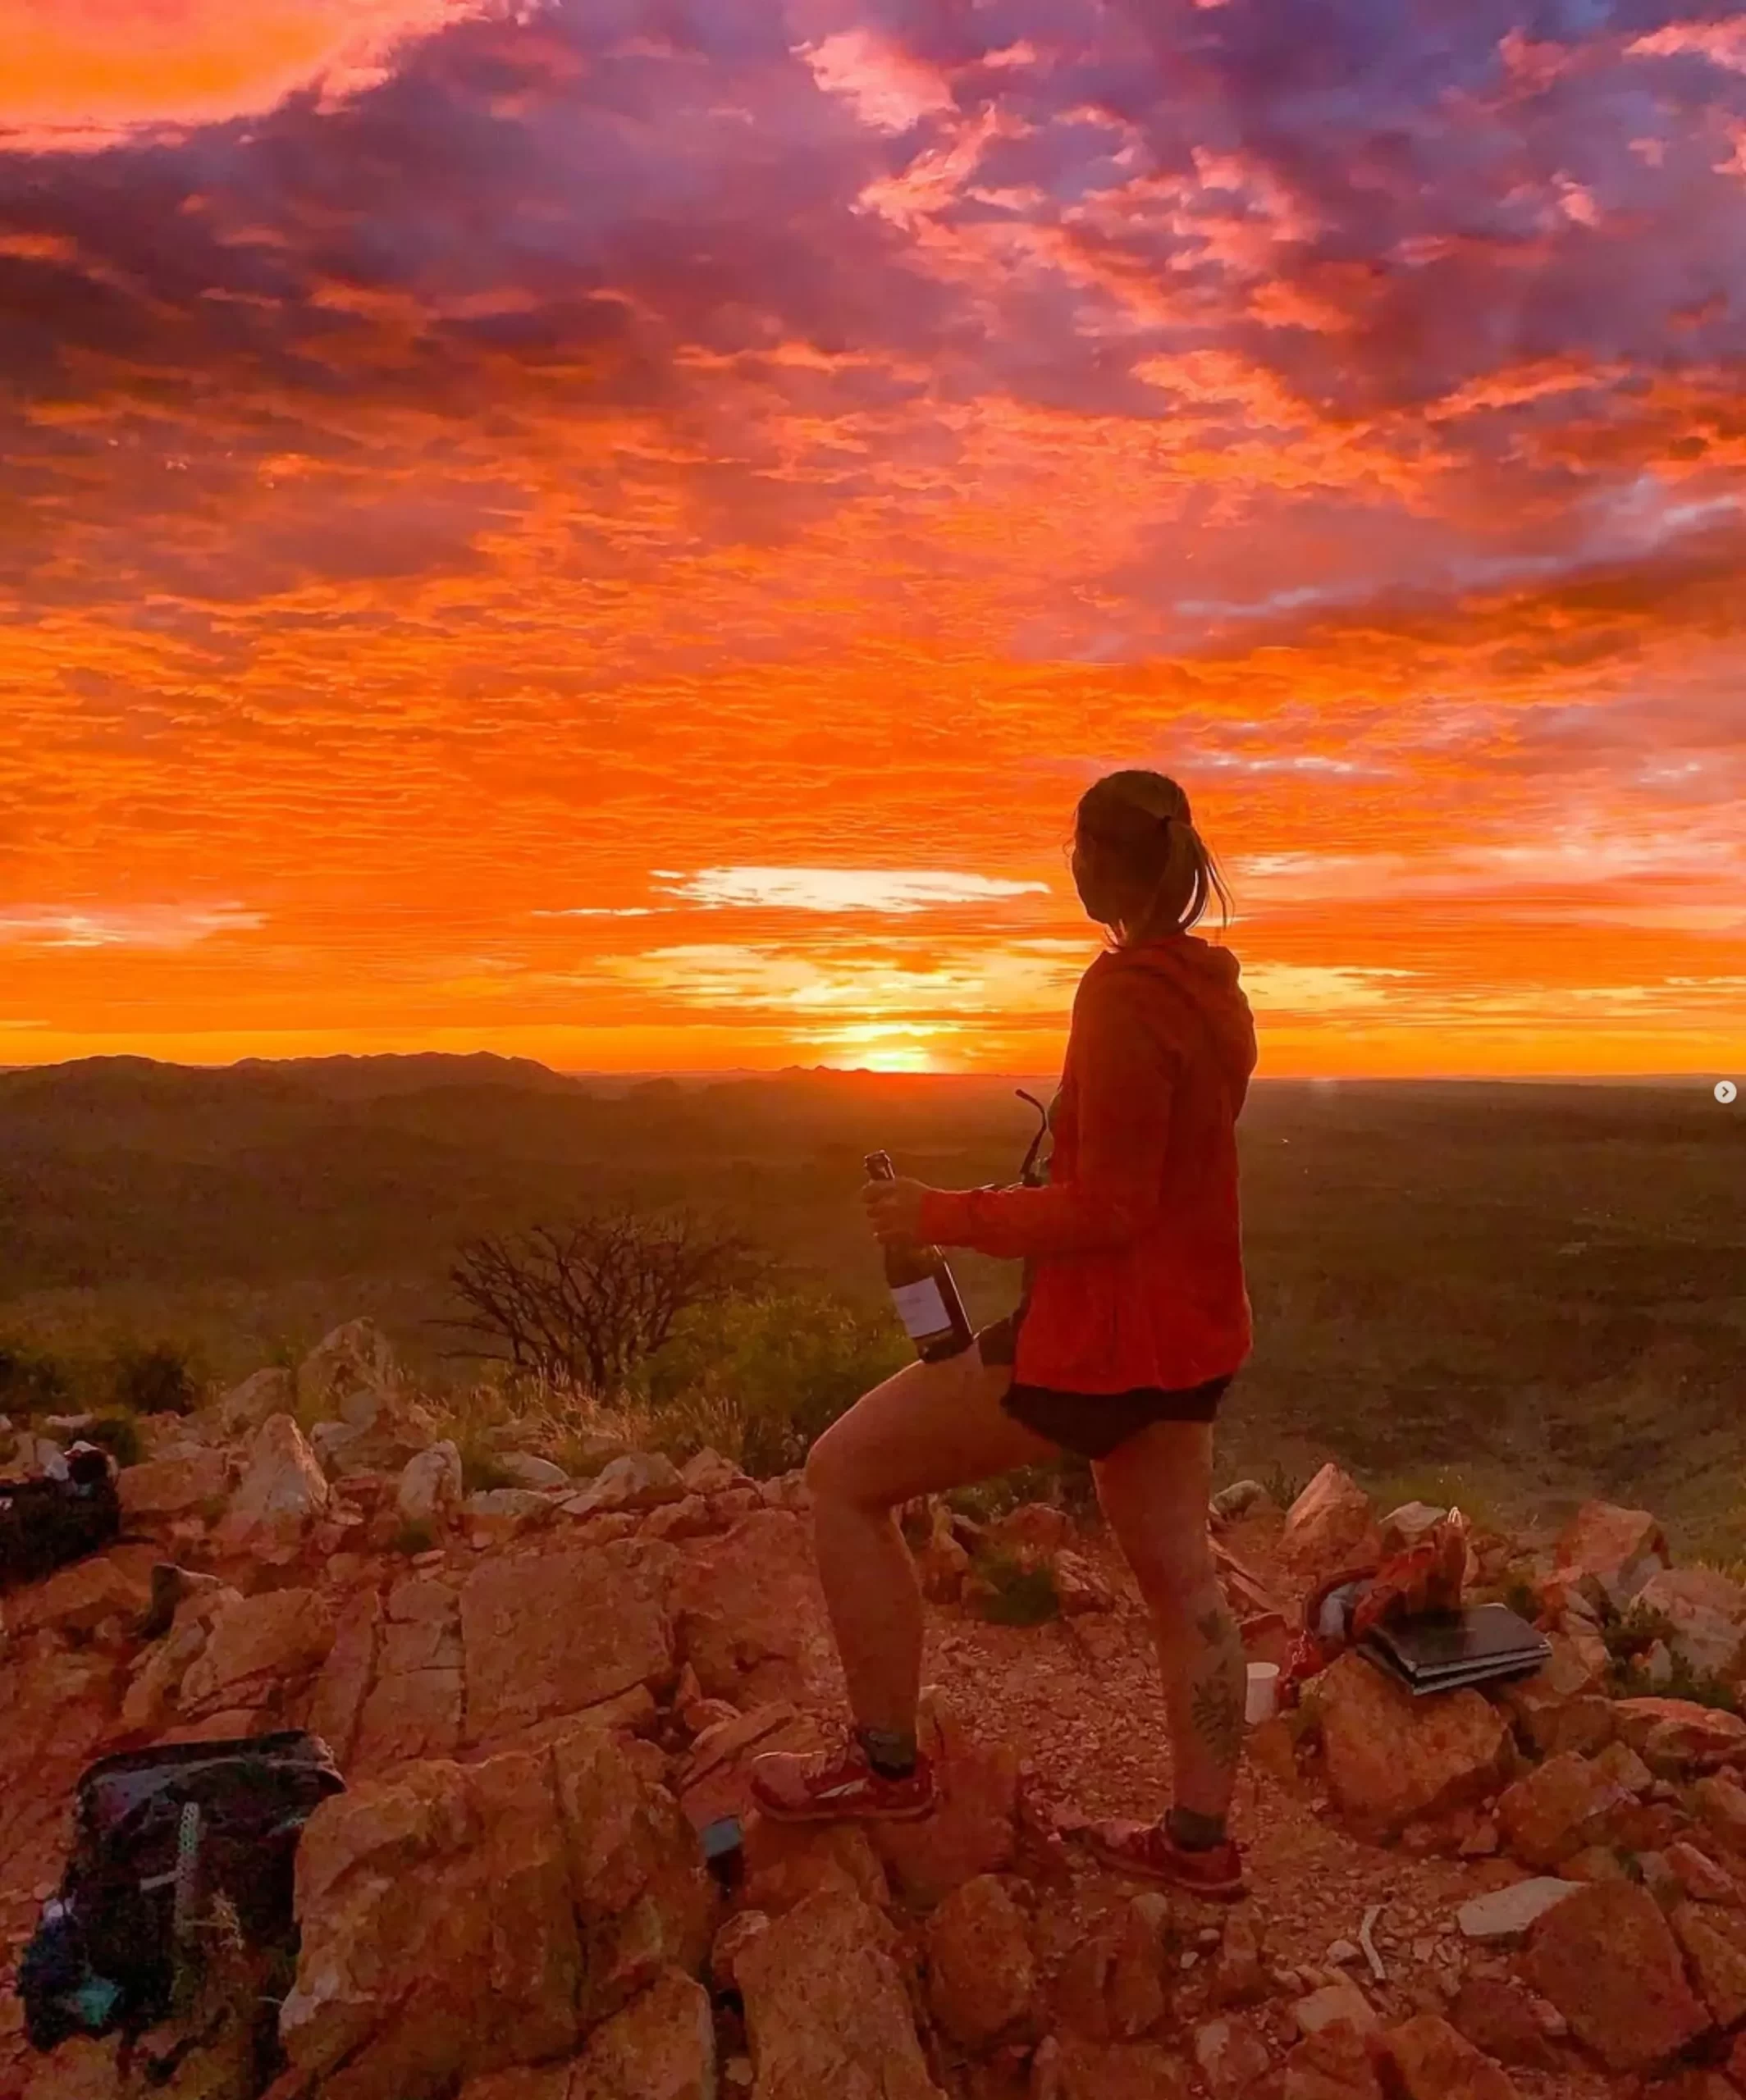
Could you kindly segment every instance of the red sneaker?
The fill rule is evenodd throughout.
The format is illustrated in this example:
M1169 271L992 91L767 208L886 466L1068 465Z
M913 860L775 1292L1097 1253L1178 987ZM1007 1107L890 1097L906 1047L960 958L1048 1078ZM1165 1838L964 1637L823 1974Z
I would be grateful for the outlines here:
M1210 1848L1191 1850L1178 1845L1159 1824L1108 1820L1091 1826L1086 1833L1089 1847L1099 1860L1117 1871L1172 1886L1212 1901L1238 1901L1247 1895L1238 1847L1228 1840Z
M857 1737L848 1731L840 1742L814 1754L769 1752L752 1760L749 1775L750 1792L758 1809L772 1821L806 1822L843 1819L920 1820L932 1814L936 1803L934 1774L926 1755L919 1751L914 1772L900 1778L888 1778L874 1770Z

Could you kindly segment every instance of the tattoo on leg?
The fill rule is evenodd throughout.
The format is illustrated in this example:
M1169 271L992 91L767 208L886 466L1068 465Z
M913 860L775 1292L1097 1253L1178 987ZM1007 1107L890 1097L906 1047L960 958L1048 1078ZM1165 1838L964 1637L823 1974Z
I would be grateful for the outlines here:
M1236 1764L1241 1753L1246 1673L1236 1645L1235 1625L1226 1611L1210 1610L1195 1621L1195 1628L1212 1652L1191 1690L1191 1712L1193 1725L1204 1746L1221 1765Z

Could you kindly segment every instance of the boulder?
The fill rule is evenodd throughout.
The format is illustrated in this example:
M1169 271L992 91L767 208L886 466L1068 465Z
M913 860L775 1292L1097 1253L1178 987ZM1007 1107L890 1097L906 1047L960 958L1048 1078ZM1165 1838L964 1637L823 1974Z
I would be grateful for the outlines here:
M896 1936L879 1912L851 1893L839 1889L809 1897L742 1947L734 1958L756 2076L755 2100L944 2100L927 2069L898 1960Z
M1341 2021L1307 2036L1293 2049L1287 2061L1281 2087L1281 2100L1383 2100L1383 2094L1369 2052L1360 2031L1349 2023Z
M1109 1901L1090 1917L1053 1915L1049 1921L1049 1936L1065 1931L1069 1938L1065 1955L1056 1966L1051 1997L1062 2029L1100 2042L1137 2040L1155 2030L1170 2008L1169 1989L1163 1967L1163 1932L1168 1916L1168 1901L1154 1890L1140 1897Z
M1746 1721L1733 1713L1680 1699L1650 1696L1613 1701L1618 1734L1659 1777L1671 1778L1712 1771L1746 1760Z
M804 1898L825 1890L847 1890L883 1911L890 1904L890 1892L885 1873L862 1824L847 1822L789 1825L775 1823L754 1812L743 1822L743 1882L738 1899L770 1917L784 1915Z
M400 1473L395 1491L395 1510L402 1524L428 1526L434 1532L458 1512L464 1494L462 1462L458 1447L452 1440L444 1440L430 1445L409 1459Z
M1510 1732L1502 1714L1480 1693L1469 1687L1421 1701L1394 1682L1355 1650L1348 1650L1311 1683L1309 1694L1319 1725L1328 1785L1336 1803L1356 1824L1377 1835L1396 1834L1410 1821L1433 1817L1485 1795L1506 1773L1511 1756Z
M934 1762L939 1796L933 1815L918 1823L875 1822L867 1833L894 1887L909 1903L928 1909L964 1883L981 1874L1001 1872L1012 1865L1016 1846L1019 1758L1014 1745L1001 1738L983 1742L974 1737L939 1687L929 1686L921 1691L918 1742Z
M267 1705L318 1671L331 1649L336 1631L330 1608L317 1592L306 1589L288 1589L242 1598L213 1615L204 1646L181 1679L177 1707L185 1719Z
M471 1573L461 1589L459 1612L465 1683L464 1742L484 1745L552 1717L578 1712L642 1685L656 1692L669 1688L677 1671L665 1599L674 1566L675 1550L664 1544L624 1541L530 1558L490 1559Z
M1515 1981L1501 1977L1466 1976L1449 2010L1450 2022L1473 2046L1503 2065L1538 2070L1555 2070L1559 2061L1548 2036L1541 2005Z
M1689 1987L1678 1942L1659 1906L1644 1888L1625 1880L1590 1883L1547 1911L1533 1926L1523 1964L1524 1979L1564 2016L1573 2034L1611 2070L1643 2072L1668 2061L1710 2028L1710 2016Z
M1456 1923L1467 1940L1481 1942L1506 1942L1522 1938L1545 1912L1579 1891L1584 1883L1563 1879L1541 1877L1521 1880L1472 1898L1459 1908Z
M1674 1628L1667 1641L1673 1657L1698 1674L1713 1676L1729 1684L1738 1684L1746 1674L1746 1588L1713 1568L1693 1567L1659 1569L1644 1583L1634 1602L1643 1609L1666 1616Z
M1651 1513L1592 1500L1580 1508L1556 1541L1555 1581L1574 1586L1587 1577L1596 1582L1613 1609L1621 1611L1657 1571L1669 1567L1671 1558L1664 1532Z
M1746 1790L1730 1778L1716 1775L1698 1779L1692 1789L1693 1808L1722 1849L1735 1856L1746 1855Z
M160 1558L157 1549L149 1545L117 1545L102 1553L66 1565L42 1580L8 1594L0 1605L0 1627L16 1638L46 1632L69 1640L86 1641L105 1626L129 1630L145 1611L152 1597L153 1569Z
M1190 2100L1190 2088L1183 2062L1173 2051L1154 2043L1104 2043L1067 2033L1056 2038L1052 2067L1053 2086L1039 2081L1040 2089L1056 2100Z
M532 1454L513 1450L499 1454L496 1463L511 1486L536 1491L569 1486L569 1477L560 1466L548 1459Z
M414 1764L395 1780L362 1783L322 1805L305 1828L297 1856L297 1913L302 1936L297 1980L281 2011L281 2034L295 2074L330 2100L436 2100L472 2076L573 2054L584 2032L624 2009L670 1970L701 1967L711 1925L707 1882L694 1839L666 1792L643 1777L609 1733L579 1726L541 1752L511 1752L470 1768L441 1760Z
M1271 2066L1271 2052L1255 2024L1244 2019L1227 2017L1204 2022L1194 2031L1193 2045L1195 2058L1213 2100L1240 2100Z
M1429 1535L1449 1513L1448 1509L1415 1500L1398 1506L1381 1519L1381 1550L1385 1555L1409 1550Z
M672 1600L680 1655L692 1667L703 1694L747 1707L784 1701L815 1704L834 1689L837 1678L834 1653L811 1550L810 1527L797 1515L762 1509L742 1520L723 1537L703 1542L686 1554L674 1584Z
M729 1460L707 1446L692 1456L680 1469L680 1480L687 1493L711 1495L751 1486L747 1476Z
M230 1486L228 1459L222 1450L203 1449L186 1456L160 1458L122 1469L117 1477L117 1492L125 1519L133 1521L171 1518L196 1511L225 1497Z
M1686 1895L1697 1901L1738 1907L1746 1898L1739 1883L1699 1848L1683 1840L1670 1844L1664 1856L1667 1866Z
M1544 1757L1564 1751L1596 1752L1607 1746L1615 1729L1611 1702L1605 1695L1592 1658L1568 1634L1555 1631L1549 1637L1552 1653L1543 1667L1531 1676L1505 1683L1496 1690L1498 1701L1511 1714L1523 1746Z
M354 1739L354 1760L359 1773L377 1774L414 1760L455 1755L462 1739L464 1678L457 1594L447 1586L432 1580L414 1579L400 1584L389 1596L377 1632L374 1677L359 1710Z
M1291 1506L1278 1550L1280 1559L1308 1588L1347 1568L1369 1565L1380 1557L1380 1531L1369 1496L1346 1474L1331 1461L1317 1473Z
M1633 1796L1590 1760L1570 1751L1553 1755L1507 1788L1497 1803L1496 1817L1505 1845L1528 1865L1550 1869L1585 1847L1606 1840Z
M1426 2012L1389 2031L1381 2038L1378 2054L1392 2072L1403 2100L1517 2100L1517 2089L1506 2073L1441 2017Z
M334 1329L304 1358L296 1372L297 1399L306 1419L336 1418L354 1430L367 1429L374 1423L384 1404L396 1392L401 1381L391 1344L373 1322L361 1317Z
M350 1598L340 1612L332 1642L315 1684L309 1715L309 1728L327 1744L340 1769L353 1776L353 1757L360 1715L373 1683L385 1613L382 1601L375 1590L365 1590Z
M224 1549L235 1551L295 1549L328 1505L330 1492L327 1479L293 1417L284 1413L270 1416L250 1441L245 1472L217 1529L217 1542Z
M1320 1988L1294 2002L1291 2011L1300 2034L1310 2037L1337 2025L1343 2025L1360 2034L1374 2033L1380 2025L1376 2011L1356 1982L1344 1978Z
M577 1518L619 1512L644 1512L682 1499L689 1491L673 1463L661 1454L633 1451L611 1459L587 1489L563 1503L564 1512Z
M717 2091L715 2034L709 1996L699 1983L679 1969L668 1969L627 2006L595 2029L574 2066L564 2100L715 2100Z
M1693 1901L1680 1902L1671 1913L1671 1924L1704 2000L1718 2025L1729 2030L1746 2019L1746 1919L1735 1912Z
M501 1544L554 1522L556 1509L546 1495L528 1489L510 1487L478 1491L463 1498L459 1513L475 1542Z
M944 1900L928 1923L926 1942L929 1999L935 2020L954 2040L979 2053L1022 2020L1029 2008L1035 1978L1025 1917L999 1878L981 1874L962 1884Z
M225 1392L203 1415L222 1440L253 1435L273 1413L294 1413L296 1404L296 1378L290 1368L276 1367L261 1369Z

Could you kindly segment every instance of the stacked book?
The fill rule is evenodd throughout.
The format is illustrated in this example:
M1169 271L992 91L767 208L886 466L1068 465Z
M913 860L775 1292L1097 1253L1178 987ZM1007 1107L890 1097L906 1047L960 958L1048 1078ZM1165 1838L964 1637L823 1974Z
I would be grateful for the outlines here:
M1417 1696L1532 1673L1551 1658L1551 1644L1522 1618L1501 1604L1488 1604L1447 1614L1422 1614L1373 1628L1360 1646L1368 1657Z

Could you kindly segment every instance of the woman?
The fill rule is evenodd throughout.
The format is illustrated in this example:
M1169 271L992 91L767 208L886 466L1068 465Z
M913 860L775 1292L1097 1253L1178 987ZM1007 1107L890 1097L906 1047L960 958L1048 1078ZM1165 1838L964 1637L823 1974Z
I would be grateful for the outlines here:
M1084 908L1115 936L1081 979L1056 1106L1049 1185L944 1192L909 1180L869 1182L862 1193L876 1235L1026 1258L1020 1307L955 1358L912 1363L866 1395L816 1443L807 1465L820 1574L854 1721L840 1747L810 1755L767 1755L753 1764L752 1794L764 1814L782 1820L925 1817L934 1804L934 1775L916 1740L923 1633L920 1590L895 1513L908 1500L1075 1451L1090 1461L1099 1500L1150 1609L1162 1671L1177 1801L1160 1822L1095 1824L1092 1847L1111 1866L1220 1898L1244 1893L1240 1856L1226 1828L1241 1745L1246 1672L1243 1650L1212 1561L1208 1524L1213 1421L1220 1397L1251 1350L1250 1307L1242 1275L1235 1127L1256 1061L1255 1028L1233 955L1190 934L1214 887L1230 903L1181 788L1159 774L1128 769L1097 781L1077 806L1072 871Z

